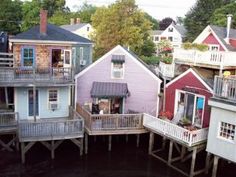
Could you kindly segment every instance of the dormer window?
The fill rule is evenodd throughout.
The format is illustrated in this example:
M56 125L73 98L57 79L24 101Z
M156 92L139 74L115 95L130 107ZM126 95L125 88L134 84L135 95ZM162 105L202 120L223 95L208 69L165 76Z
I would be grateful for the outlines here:
M215 44L217 45L212 44L214 45L209 45L209 50L212 51L219 51L220 48L219 45Z
M111 60L112 64L111 71L111 78L114 79L123 79L124 77L124 69L125 55L112 55L112 59Z
M173 28L171 26L169 29L168 27L168 32L173 32Z

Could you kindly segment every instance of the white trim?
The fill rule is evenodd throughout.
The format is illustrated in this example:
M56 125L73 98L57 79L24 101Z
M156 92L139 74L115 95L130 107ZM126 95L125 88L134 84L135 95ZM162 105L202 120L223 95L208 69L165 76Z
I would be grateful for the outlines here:
M50 40L34 40L18 39L9 39L9 42L18 43L27 43L42 44L40 45L45 44L94 44L91 42L87 42L89 43L84 42L80 42L64 41L58 41L54 40L56 41Z
M159 104L160 100L159 96L160 92L160 84L162 83L158 83L157 88L157 99L156 104L157 102L156 111L156 117L158 117L159 113ZM163 105L162 104L162 106L163 106Z
M123 46L118 45L117 46L104 55L99 59L97 60L89 66L75 76L75 80L76 79L84 74L89 70L105 59L110 55L113 53L114 53L115 50L120 49L127 55L132 58L133 58L133 61L143 68L152 78L161 83L163 81L159 78L153 73L148 69L139 61L127 51L122 47Z
M29 90L32 90L33 92L33 88L29 88L25 89L27 90L27 112L26 116L27 114L27 119L32 120L34 119L34 116L29 116ZM36 119L40 119L40 104L41 106L40 101L40 94L39 89L36 88L35 91L37 92L38 90L38 116L36 116Z
M77 86L78 82L76 78L75 81L75 93L74 104L74 108L76 111L77 100L78 102L77 98L78 92L77 93L77 88L78 84ZM72 96L71 94L70 96Z
M111 79L117 80L121 80L124 79L125 69L125 63L121 63L122 65L122 77L118 78L114 77L113 72L114 67L114 63L112 61L111 63Z
M201 77L191 68L189 68L189 69L175 78L167 84L166 83L166 88L167 88L174 83L186 75L191 72L206 88L210 91L210 93L214 94L213 93L213 89L209 87Z
M59 107L60 100L59 99L59 88L48 88L47 91L47 107L49 111L53 111L50 109L49 108L49 101L50 103L49 98L49 91L52 90L56 90L57 92L57 101L56 101L58 106L57 109L57 110L61 109Z
M16 94L16 91L17 90L16 87L14 87L14 112L18 112L18 109L17 108L18 108L18 105L17 105L17 94ZM18 115L19 116L19 115ZM18 118L19 118L19 117Z
M227 48L221 41L214 31L210 26L209 24L198 36L193 42L194 43L202 43L204 39L205 41L206 37L210 36L208 35L212 33L213 35L223 48L225 51L229 51Z
M72 65L72 50L70 49L64 49L63 52L63 67L71 67ZM70 56L69 60L69 64L66 64L66 52L69 52L69 58Z

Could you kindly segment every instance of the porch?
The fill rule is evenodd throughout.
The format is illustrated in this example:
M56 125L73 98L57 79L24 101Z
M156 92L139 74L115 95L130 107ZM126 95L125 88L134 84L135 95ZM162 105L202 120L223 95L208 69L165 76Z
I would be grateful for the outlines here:
M231 52L213 51L207 51L203 52L195 50L191 50L179 49L175 48L174 51L173 56L175 63L191 65L203 67L218 69L232 69L236 67L236 60L231 60L236 57L236 56L235 52Z
M160 73L162 77L164 77L168 79L172 79L175 75L175 65L173 61L171 64L167 64L163 62L160 61L159 66L159 73Z

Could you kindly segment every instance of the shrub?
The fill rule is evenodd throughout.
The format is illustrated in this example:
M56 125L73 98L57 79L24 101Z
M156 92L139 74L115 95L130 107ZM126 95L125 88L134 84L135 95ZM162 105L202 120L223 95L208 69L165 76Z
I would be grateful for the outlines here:
M153 56L149 57L145 56L141 56L141 58L146 64L151 65L158 65L160 61L160 58L162 57L158 56Z
M182 47L187 50L194 49L201 51L207 51L208 50L208 46L205 44L199 44L187 42L185 43L184 44L183 42Z

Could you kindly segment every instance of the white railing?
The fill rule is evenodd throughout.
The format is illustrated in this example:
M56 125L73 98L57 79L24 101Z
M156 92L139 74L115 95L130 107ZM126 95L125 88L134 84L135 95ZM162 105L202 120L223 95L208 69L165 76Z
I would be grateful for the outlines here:
M58 67L35 68L27 68L14 67L10 68L0 68L0 80L2 83L5 82L9 83L10 82L57 82L63 83L65 82L72 81L73 75L72 68Z
M175 66L173 61L172 64L166 64L160 61L159 66L160 71L161 73L164 77L168 77L173 78L174 76Z
M191 131L172 123L152 116L147 114L144 114L143 119L143 124L144 126L152 131L156 132L182 142L188 145L188 146L192 146L199 143L203 142L207 140L208 130L208 128L205 128Z
M225 67L229 67L236 66L236 52L232 52L216 51L207 51L203 52L195 50L191 50L179 49L175 48L177 49L174 49L173 57L176 62L181 61L179 62L191 63L194 65L202 64L217 67L222 69Z
M13 58L13 53L1 53L0 51L0 67L8 67L6 68L11 67L13 67L14 57Z
M235 102L236 100L236 78L234 77L230 77L224 78L219 76L215 76L214 85L214 97L218 97L220 98L229 100Z
M3 112L1 113L0 114L0 130L2 126L2 128L11 127L16 127L17 125L18 113L14 112Z

